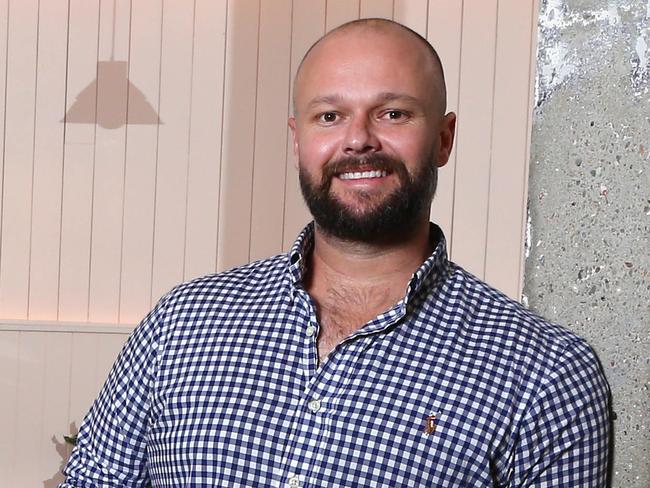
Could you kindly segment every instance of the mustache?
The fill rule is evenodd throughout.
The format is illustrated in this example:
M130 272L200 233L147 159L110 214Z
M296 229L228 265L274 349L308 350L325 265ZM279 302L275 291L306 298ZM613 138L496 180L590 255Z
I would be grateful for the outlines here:
M328 189L333 177L346 172L352 172L366 170L376 170L385 171L389 173L395 172L401 176L408 175L406 167L402 161L396 158L386 155L381 154L362 157L344 157L327 163L323 168L321 186Z

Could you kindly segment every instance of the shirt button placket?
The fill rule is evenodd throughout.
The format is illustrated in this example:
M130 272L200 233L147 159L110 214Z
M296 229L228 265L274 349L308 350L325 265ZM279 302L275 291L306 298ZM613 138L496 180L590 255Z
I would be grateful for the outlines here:
M288 479L286 486L289 488L297 488L301 486L300 480L298 476L293 476Z

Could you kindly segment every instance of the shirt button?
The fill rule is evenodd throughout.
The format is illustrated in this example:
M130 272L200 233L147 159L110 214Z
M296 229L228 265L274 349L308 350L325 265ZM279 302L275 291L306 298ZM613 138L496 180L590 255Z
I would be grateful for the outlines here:
M318 400L313 400L308 403L308 409L313 413L317 413L321 408L321 402Z
M307 337L310 337L314 335L316 330L315 327L311 326L308 326L306 329L306 333Z
M292 476L288 481L287 486L293 488L301 487L300 486L300 481L298 476Z

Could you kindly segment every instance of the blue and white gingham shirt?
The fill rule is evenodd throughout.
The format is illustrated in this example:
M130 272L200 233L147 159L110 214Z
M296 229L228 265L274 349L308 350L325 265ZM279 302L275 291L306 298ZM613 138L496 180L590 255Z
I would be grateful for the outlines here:
M339 344L319 367L316 344L319 328L313 303L301 284L307 255L312 249L313 227L309 225L288 253L181 285L161 300L130 337L84 422L62 486L169 487L599 487L605 484L608 443L608 388L592 349L582 340L559 326L549 324L447 260L444 237L434 225L435 251L411 277L404 298Z

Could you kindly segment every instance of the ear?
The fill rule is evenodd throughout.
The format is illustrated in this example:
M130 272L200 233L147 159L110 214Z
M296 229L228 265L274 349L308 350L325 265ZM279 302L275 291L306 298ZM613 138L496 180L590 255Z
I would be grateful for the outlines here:
M292 142L293 152L296 157L296 167L297 165L299 151L299 148L297 130L296 120L294 116L290 116L288 119L288 125L291 131L292 137Z
M450 112L444 116L441 123L440 130L438 135L439 139L439 146L438 151L437 166L440 167L444 166L448 161L452 150L455 136L456 122L456 113Z

